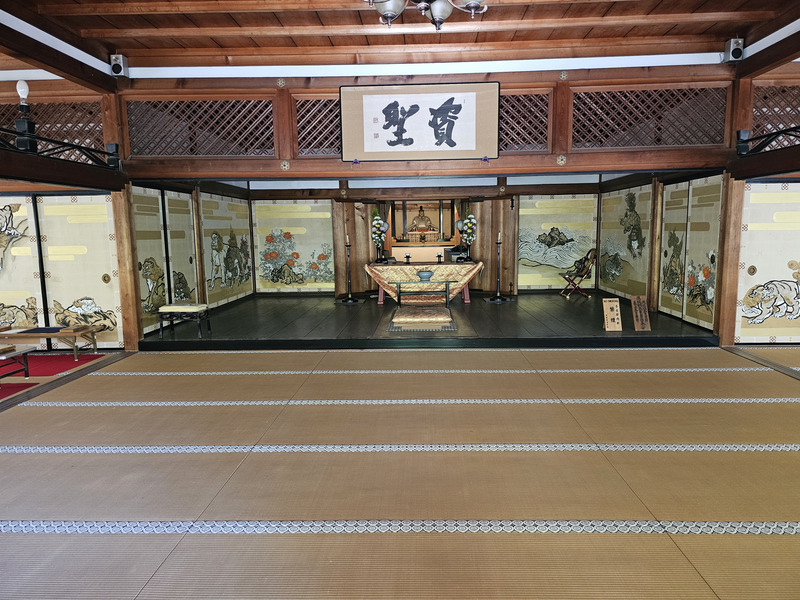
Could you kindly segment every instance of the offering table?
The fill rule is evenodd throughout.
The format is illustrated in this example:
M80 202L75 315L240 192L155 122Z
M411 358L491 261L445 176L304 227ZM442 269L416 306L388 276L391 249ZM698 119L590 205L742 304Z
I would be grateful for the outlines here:
M445 262L441 263L373 263L365 265L365 270L379 286L378 295L378 305L383 304L386 294L398 302L398 282L415 283L415 295L404 295L403 302L407 304L424 304L447 303L461 292L465 304L470 303L468 283L483 269L483 262ZM421 281L418 271L430 271L432 274L428 283ZM442 294L445 281L449 283L449 289L445 299ZM432 294L417 293L431 290Z

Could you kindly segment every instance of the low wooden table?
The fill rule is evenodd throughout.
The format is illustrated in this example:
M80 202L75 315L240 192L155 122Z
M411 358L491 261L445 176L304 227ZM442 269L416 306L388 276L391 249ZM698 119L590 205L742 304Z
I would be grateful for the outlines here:
M33 346L24 346L26 347L16 348L13 350L0 353L0 369L8 366L19 365L16 369L0 373L0 379L17 373L24 372L24 376L27 380L29 376L28 354L37 348Z
M40 327L25 329L11 329L0 332L0 337L13 343L17 340L30 340L55 339L69 346L73 350L74 358L77 362L79 352L91 349L93 353L97 353L97 346L96 333L103 330L102 326L95 325L78 328L50 327Z
M206 320L209 335L211 332L211 327L209 313L209 308L207 304L171 304L159 307L159 338L163 339L163 327L165 321L172 323L176 321L192 320L197 323L198 331L198 339L202 338L202 320Z

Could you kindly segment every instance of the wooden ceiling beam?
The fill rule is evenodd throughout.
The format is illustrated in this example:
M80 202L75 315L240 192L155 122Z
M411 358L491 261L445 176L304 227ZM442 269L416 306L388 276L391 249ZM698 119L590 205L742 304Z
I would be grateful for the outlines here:
M0 23L0 50L23 62L38 67L95 91L102 93L114 93L117 88L117 80L110 75L106 74L55 49L37 40L32 39L10 27Z
M3 0L2 9L17 18L38 29L59 39L73 47L99 59L104 62L108 60L109 50L103 46L101 42L82 39L72 31L62 26L55 20L43 17L30 7L30 4L36 4L27 1L23 4L17 0Z
M286 169L281 160L243 157L233 160L229 157L187 158L145 158L133 157L124 161L125 171L131 179L186 179L186 173L203 173L204 178L228 180L249 179L336 179L475 175L486 176L502 176L544 173L557 173L680 170L691 169L723 168L736 156L733 149L715 148L668 149L664 148L575 153L567 155L567 164L559 165L554 154L505 155L488 163L477 160L363 162L356 166L336 158L295 159L290 161L290 168Z
M732 161L729 165L728 170L735 179L743 180L796 172L800 159L800 144L792 147L758 153L750 156L740 157Z
M136 15L140 16L173 14L228 13L268 13L290 11L309 11L376 10L369 7L367 2L360 3L352 2L350 6L343 6L343 0L283 0L279 2L271 2L267 0L238 0L233 7L230 2L214 0L180 0L171 2L159 1L143 3L137 2L125 3L94 2L79 4L40 4L37 11L44 16L125 16ZM541 4L559 5L582 4L605 4L609 0L487 0L486 5L490 7L500 6L507 7ZM614 0L618 2L632 2L636 0Z
M677 44L686 52L719 52L728 36L685 35L672 37L654 36L615 38L593 38L579 41L577 46L575 39L462 44L446 43L426 46L425 54L441 62L532 59L537 58L568 58L588 56L616 56L628 54L652 54L673 53ZM144 50L132 48L123 52L135 67L156 67L164 65L166 60L170 66L230 66L324 64L343 64L402 63L420 53L419 47L408 45L383 45L379 46L344 46L304 47L301 54L296 47L229 48L222 51L217 48L193 48Z
M123 172L107 168L20 152L0 149L0 179L19 180L64 186L71 186L89 189L116 191L123 189L128 180Z
M800 32L791 35L746 59L737 64L737 77L742 78L754 78L768 73L778 67L791 62L800 56Z
M217 38L236 37L264 38L269 37L313 37L407 35L435 35L437 40L441 34L515 32L543 30L560 30L571 28L629 27L667 25L673 26L689 24L738 23L758 22L771 19L775 14L771 11L742 11L738 12L719 12L635 15L622 15L603 17L574 17L493 21L488 19L447 22L440 32L436 32L429 23L421 22L394 24L391 28L383 25L334 25L239 27L222 26L202 27L104 28L81 28L81 35L86 38L133 39L162 38L211 37Z

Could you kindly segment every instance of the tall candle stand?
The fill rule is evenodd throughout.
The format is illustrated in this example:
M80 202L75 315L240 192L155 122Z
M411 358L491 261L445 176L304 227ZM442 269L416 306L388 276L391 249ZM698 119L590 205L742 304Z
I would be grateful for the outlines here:
M497 248L497 255L496 294L485 301L492 303L498 303L509 302L511 299L501 296L500 283L500 254L502 242L498 233L498 241L496 242Z
M349 242L345 244L346 248L346 258L347 280L347 297L340 301L345 304L352 304L359 303L357 299L352 297L351 288L351 273L350 256L350 252L351 244Z

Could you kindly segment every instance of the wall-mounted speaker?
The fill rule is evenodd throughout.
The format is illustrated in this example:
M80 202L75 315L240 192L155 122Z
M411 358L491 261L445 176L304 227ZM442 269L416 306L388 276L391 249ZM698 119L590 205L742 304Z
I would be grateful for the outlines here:
M128 60L126 56L119 54L112 54L110 57L110 63L112 74L117 77L129 77L128 66Z
M726 42L724 53L723 62L735 62L743 59L744 47L744 40L740 38L732 38Z

